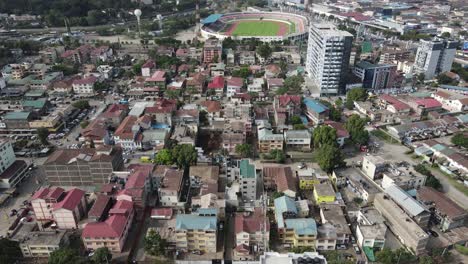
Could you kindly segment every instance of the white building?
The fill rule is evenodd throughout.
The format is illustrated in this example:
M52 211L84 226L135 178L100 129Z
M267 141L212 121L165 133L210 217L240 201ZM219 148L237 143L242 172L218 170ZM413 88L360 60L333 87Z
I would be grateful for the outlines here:
M312 24L309 31L308 49L306 63L306 70L312 81L314 88L317 88L320 95L332 95L344 93L345 87L345 79L348 69L353 37L349 32L337 30L335 26L331 24Z
M363 208L359 211L357 220L358 224L356 228L356 235L358 243L361 247L379 248L382 249L385 243L385 236L387 228L384 222L385 220L380 213L375 209L370 207L368 208Z
M263 86L265 82L263 78L254 78L251 84L250 83L247 87L248 92L254 92L258 93L262 92L263 88Z
M94 85L97 81L97 78L92 75L86 78L74 80L72 84L73 90L74 93L79 95L82 96L93 96L94 94Z
M9 141L0 141L0 175L14 163L16 159L12 145Z
M310 148L311 142L311 133L307 130L286 130L284 133L284 138L285 142L288 147L293 147L306 148L306 149Z
M255 165L250 163L250 161L246 159L245 159L240 162L240 171L239 180L241 189L242 197L245 201L256 200L257 198L257 175Z
M414 69L416 74L421 74L422 72L425 76L425 79L433 79L437 75L444 72L450 71L452 66L458 44L458 41L450 41L442 39L436 39L432 40L421 40L420 45L417 51L415 60Z

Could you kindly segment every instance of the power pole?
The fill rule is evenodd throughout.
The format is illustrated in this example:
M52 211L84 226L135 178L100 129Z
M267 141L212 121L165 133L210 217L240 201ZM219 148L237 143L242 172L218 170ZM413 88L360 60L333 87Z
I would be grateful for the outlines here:
M196 15L195 13L196 27L195 31L197 35L198 36L199 36L201 31L200 18L200 0L196 0L195 2L196 6Z

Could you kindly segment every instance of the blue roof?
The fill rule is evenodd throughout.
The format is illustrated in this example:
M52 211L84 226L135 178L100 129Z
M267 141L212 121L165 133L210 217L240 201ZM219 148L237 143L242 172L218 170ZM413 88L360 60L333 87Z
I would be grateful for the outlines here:
M306 125L308 124L308 120L306 116L302 115L300 117L303 124Z
M440 87L445 89L452 90L464 91L468 91L468 88L467 87L463 87L450 85L440 85Z
M201 216L189 214L180 214L182 215L177 215L176 220L176 230L177 230L199 229L204 230L216 230L217 226L217 218L214 216Z
M288 219L284 220L287 228L289 229L290 228L294 229L295 233L298 235L312 235L316 236L317 234L317 226L315 220L311 218L299 218L297 219Z
M220 14L213 14L209 16L202 21L202 24L210 24L215 22L224 15Z
M465 114L458 116L458 119L464 123L468 123L468 114Z
M306 107L314 111L315 112L320 113L324 112L328 110L328 108L319 102L313 99L307 98L306 99L305 97L304 102L306 106Z
M284 228L284 224L283 213L286 212L291 212L297 214L298 210L296 206L295 201L291 198L287 196L283 196L274 200L275 211L275 215L278 226L278 228Z

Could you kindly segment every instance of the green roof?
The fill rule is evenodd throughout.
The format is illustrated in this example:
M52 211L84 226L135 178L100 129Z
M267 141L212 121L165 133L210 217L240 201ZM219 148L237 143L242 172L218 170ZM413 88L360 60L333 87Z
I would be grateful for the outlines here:
M5 120L11 120L24 119L28 119L30 112L9 112L5 114L4 117Z
M376 261L374 253L374 250L372 248L365 246L364 245L363 250L367 257L370 261L374 262Z
M31 90L26 93L25 96L28 97L39 97L43 96L45 92L44 90L36 89L35 90Z
M294 229L295 233L299 235L317 235L317 226L315 220L311 218L296 218L292 219L287 219L283 220L285 221L286 228L290 229L290 228Z
M46 103L46 99L44 98L40 98L42 99L32 100L26 100L22 102L23 107L31 107L33 108L40 109L44 107Z
M254 178L256 177L255 166L251 164L250 164L249 160L245 159L240 162L240 176L243 178Z
M179 214L176 218L176 230L200 229L203 230L216 230L217 228L217 218L214 216L202 216L187 214Z
M371 53L373 49L372 44L371 42L367 41L366 41L362 43L361 49L361 53Z

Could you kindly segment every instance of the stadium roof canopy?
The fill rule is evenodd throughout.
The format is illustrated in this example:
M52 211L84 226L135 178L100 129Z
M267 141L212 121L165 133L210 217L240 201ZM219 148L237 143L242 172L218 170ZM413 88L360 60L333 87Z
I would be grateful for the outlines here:
M202 21L202 24L210 24L215 22L224 15L220 14L213 14L209 16Z

